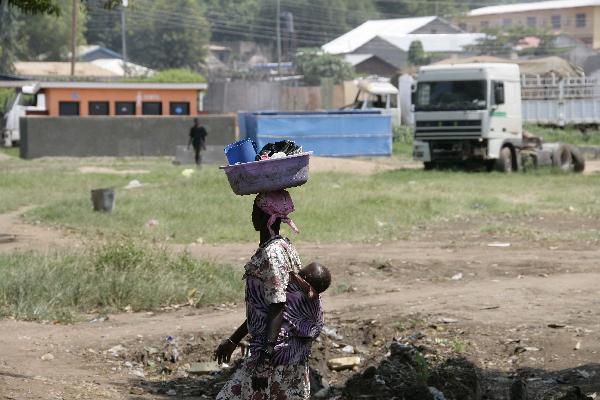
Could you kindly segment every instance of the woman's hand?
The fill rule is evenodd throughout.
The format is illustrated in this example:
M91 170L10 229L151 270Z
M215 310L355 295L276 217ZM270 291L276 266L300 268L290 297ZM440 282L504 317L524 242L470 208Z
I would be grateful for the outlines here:
M231 359L232 354L235 350L237 348L237 344L230 339L226 339L221 342L217 348L214 353L214 359L220 364L225 362L229 363Z

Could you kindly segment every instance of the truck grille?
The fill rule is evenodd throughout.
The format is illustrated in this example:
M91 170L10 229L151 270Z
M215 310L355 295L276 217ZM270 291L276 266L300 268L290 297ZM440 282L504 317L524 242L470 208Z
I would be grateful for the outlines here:
M436 121L416 121L415 139L425 140L456 139L469 139L480 138L482 131L482 124L480 120L440 120Z

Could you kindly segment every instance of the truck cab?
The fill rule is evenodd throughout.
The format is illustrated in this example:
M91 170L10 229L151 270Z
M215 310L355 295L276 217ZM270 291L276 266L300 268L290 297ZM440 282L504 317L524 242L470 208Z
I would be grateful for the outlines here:
M392 125L396 126L401 124L401 113L399 97L399 90L386 79L367 78L357 81L358 92L351 108L366 110L373 109L380 110L382 114L392 116Z
M520 74L518 65L507 63L465 64L428 66L420 68L413 91L414 119L415 123L413 153L414 160L423 162L426 168L441 165L454 165L466 163L479 163L490 167L498 163L509 163L506 168L517 169L518 152L523 140L521 104Z
M20 137L20 130L19 126L21 117L29 114L46 113L46 103L45 94L41 92L39 87L36 83L35 85L26 85L18 89L15 96L6 107L6 112L3 117L4 123L2 133L2 144L8 148L19 143Z

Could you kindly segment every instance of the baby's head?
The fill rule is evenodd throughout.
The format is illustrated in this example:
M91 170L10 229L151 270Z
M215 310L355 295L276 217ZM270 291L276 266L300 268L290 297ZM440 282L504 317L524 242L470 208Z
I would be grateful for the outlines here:
M303 268L299 271L299 276L307 282L319 293L321 293L327 290L331 283L331 275L328 269L322 265L316 262L312 262Z

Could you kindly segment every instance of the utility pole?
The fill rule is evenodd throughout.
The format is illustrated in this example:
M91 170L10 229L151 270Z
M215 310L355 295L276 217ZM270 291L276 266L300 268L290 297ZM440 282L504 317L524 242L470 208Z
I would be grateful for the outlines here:
M281 77L281 42L280 21L281 11L280 4L280 0L277 0L277 7L276 24L277 50L278 72L278 76Z
M125 9L128 5L128 0L122 0L121 15L121 24L122 30L121 34L122 48L122 54L123 66L124 76L127 76L127 60L126 37L126 26Z
M78 0L72 0L72 12L71 47L71 71L70 75L73 76L75 75L76 57L77 57L76 53L77 39L77 28Z

